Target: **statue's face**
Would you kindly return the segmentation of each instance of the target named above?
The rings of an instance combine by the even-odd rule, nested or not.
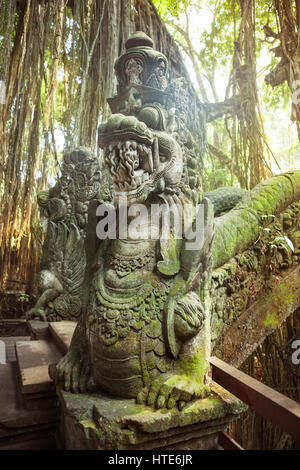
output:
[[[153,162],[152,149],[144,144],[140,144],[133,140],[127,140],[125,141],[108,147],[105,152],[105,160],[113,180],[114,186],[114,194],[116,199],[121,196],[126,196],[128,200],[128,204],[139,202],[144,202],[154,187],[153,174]]]
[[[114,185],[114,195],[116,202],[122,197],[126,197],[128,205],[145,202],[149,197],[151,193],[161,193],[168,187],[175,187],[181,180],[183,168],[181,147],[171,135],[165,132],[151,129],[143,122],[134,117],[128,117],[121,115],[112,115],[104,126],[101,137],[105,136],[106,144],[104,148],[105,162],[110,172]]]
[[[156,146],[149,146],[139,143],[134,140],[127,140],[114,145],[110,145],[105,151],[105,160],[113,180],[114,186],[114,194],[116,201],[121,197],[126,196],[128,205],[145,202],[151,193],[158,193],[163,192],[166,186],[174,186],[180,182],[182,173],[182,157],[180,147],[174,142],[174,147],[169,147],[165,145],[160,149],[158,140]],[[166,144],[166,138],[163,143]]]

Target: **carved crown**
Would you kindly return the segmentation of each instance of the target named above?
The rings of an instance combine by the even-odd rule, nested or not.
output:
[[[126,52],[118,58],[115,64],[115,70],[118,82],[118,92],[120,92],[126,87],[132,85],[142,85],[164,91],[167,86],[167,73],[168,61],[164,54],[153,49],[153,40],[143,32],[137,31],[125,43]]]

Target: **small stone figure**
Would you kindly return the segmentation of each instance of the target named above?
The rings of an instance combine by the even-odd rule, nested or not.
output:
[[[147,82],[147,85],[153,87],[153,88],[157,88],[164,91],[167,86],[167,80],[165,76],[166,74],[166,64],[164,60],[163,59],[159,59],[153,73],[150,76]]]

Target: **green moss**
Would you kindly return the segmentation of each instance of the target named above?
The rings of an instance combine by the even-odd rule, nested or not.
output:
[[[80,419],[80,421],[83,427],[86,428],[90,429],[91,428],[97,431],[97,428],[95,422],[90,419],[85,419],[87,420]]]
[[[204,371],[204,367],[206,366],[206,362],[204,354],[202,347],[196,354],[187,360],[185,361],[183,360],[182,359],[180,363],[183,370],[186,374],[191,376],[196,375],[203,375]]]
[[[179,258],[180,248],[180,242],[172,233],[168,242],[168,246],[161,245],[161,254],[164,260],[157,263],[158,270],[163,274],[167,276],[172,276],[178,273],[180,269],[180,262]]]
[[[215,238],[213,248],[213,263],[215,268],[221,266],[236,254],[247,249],[257,238],[261,229],[261,215],[269,215],[283,211],[288,205],[300,198],[300,171],[297,172],[289,172],[288,174],[276,176],[267,181],[256,186],[251,192],[248,201],[244,200],[228,213],[216,220]]]
[[[195,395],[199,397],[205,395],[209,392],[209,388],[204,384],[205,375],[208,369],[208,364],[203,350],[201,347],[196,354],[186,360],[184,359],[180,359],[179,364],[179,368],[182,375],[182,379],[186,384],[188,389],[194,389]]]
[[[170,296],[174,296],[181,295],[182,292],[184,292],[186,285],[185,281],[180,277],[178,277],[173,284],[170,290]]]
[[[267,327],[272,327],[272,328],[277,326],[278,324],[278,320],[275,313],[272,313],[268,312],[267,315],[266,320],[265,318],[264,325]]]

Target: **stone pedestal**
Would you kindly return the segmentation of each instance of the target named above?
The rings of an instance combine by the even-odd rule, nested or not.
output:
[[[211,450],[217,448],[218,432],[224,431],[232,420],[237,418],[247,407],[242,402],[218,385],[213,383],[212,392],[209,397],[191,402],[181,411],[164,409],[155,411],[146,406],[136,404],[134,400],[109,397],[101,394],[78,395],[59,391],[59,396],[61,407],[61,435],[65,449],[72,450],[183,450]]]

